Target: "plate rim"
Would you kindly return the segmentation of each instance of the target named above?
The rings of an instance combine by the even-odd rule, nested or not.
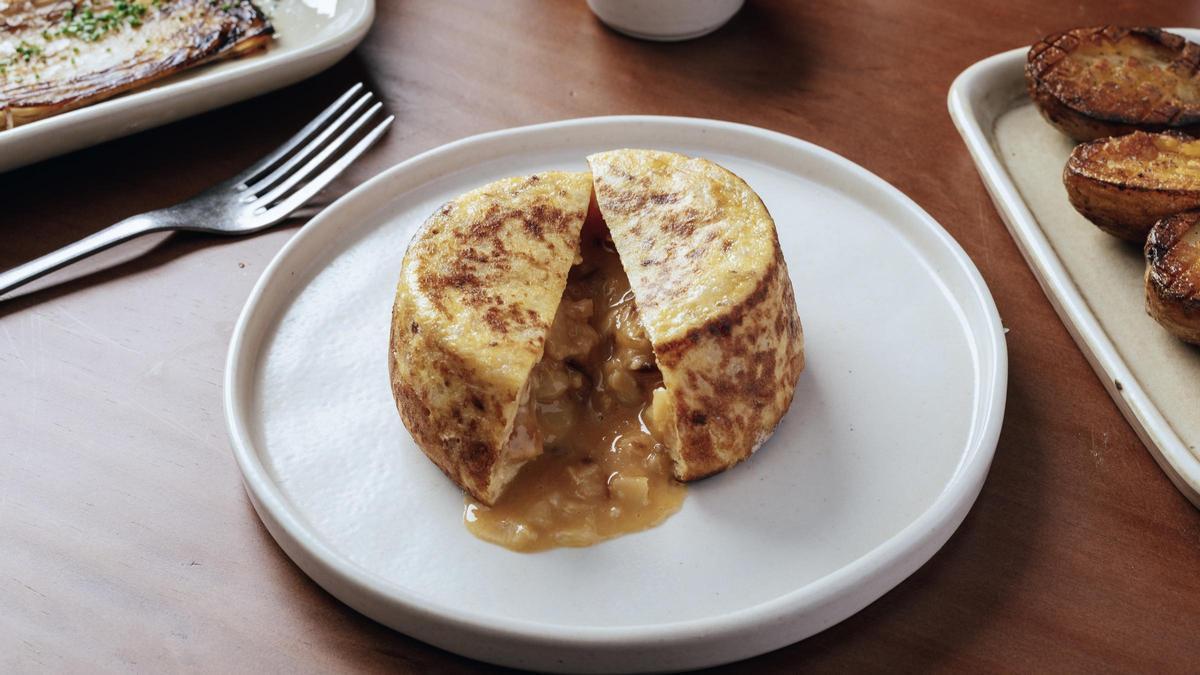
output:
[[[444,637],[444,629],[461,630],[519,645],[586,648],[621,647],[657,651],[687,643],[695,645],[727,633],[751,634],[756,630],[805,615],[805,610],[842,602],[835,619],[816,621],[816,628],[769,648],[803,639],[856,613],[912,574],[946,543],[976,500],[995,452],[1003,419],[1007,388],[1007,350],[998,310],[982,276],[960,245],[923,209],[904,193],[863,167],[823,147],[786,134],[740,123],[691,117],[643,115],[618,115],[577,118],[497,130],[469,136],[425,151],[391,167],[343,196],[302,228],[281,248],[254,286],[240,314],[231,337],[224,378],[224,410],[231,444],[252,504],[278,543],[303,571],[338,598],[372,618],[428,642],[493,662],[512,664],[519,661],[470,650]],[[691,126],[751,135],[812,153],[846,170],[913,216],[955,262],[966,283],[956,302],[977,302],[982,325],[964,324],[978,346],[976,379],[982,401],[965,443],[962,460],[933,502],[897,533],[854,560],[815,581],[755,605],[714,616],[677,622],[624,626],[569,626],[506,618],[502,627],[493,623],[497,618],[418,599],[399,586],[340,556],[309,530],[266,473],[239,409],[248,407],[243,398],[251,389],[249,367],[258,345],[246,343],[265,293],[295,249],[376,186],[440,154],[518,134],[553,132],[566,128],[625,123],[644,123]],[[429,622],[420,634],[380,615],[387,609],[405,612],[409,622]],[[753,647],[725,660],[702,659],[697,665],[721,663],[769,650]],[[888,566],[898,571],[881,584],[877,581]],[[315,557],[301,561],[292,551],[294,546]],[[347,585],[333,590],[326,582]],[[989,384],[980,373],[993,373]]]
[[[289,64],[309,62],[328,52],[334,52],[344,48],[347,53],[360,43],[370,29],[375,17],[375,0],[356,0],[361,5],[348,9],[359,12],[345,28],[322,39],[284,51],[267,52],[257,59],[253,57],[202,65],[188,72],[180,73],[181,79],[164,84],[156,83],[79,108],[0,132],[0,149],[34,143],[39,138],[73,126],[102,123],[106,119],[138,114],[138,110],[165,102],[172,98],[222,86],[233,86],[247,79]],[[54,150],[47,153],[33,152],[34,159],[12,163],[0,162],[0,174],[80,149],[110,141],[208,111],[212,107],[191,106],[181,115],[155,115],[153,120],[144,126],[126,127],[114,134],[96,134],[99,140],[91,140],[67,150]],[[274,91],[314,74],[310,73],[300,78],[284,78],[246,96],[239,96],[224,105]],[[227,66],[220,70],[213,70],[212,66]]]
[[[983,98],[1003,85],[990,83],[1021,79],[1028,47],[1020,47],[981,59],[956,76],[948,92],[947,103],[950,115],[1000,216],[1051,304],[1111,398],[1161,469],[1185,498],[1200,509],[1200,458],[1190,451],[1180,436],[1162,415],[1125,362],[1113,341],[1101,326],[1048,240],[997,154],[991,142],[996,114],[989,113]],[[1200,39],[1200,29],[1167,28],[1194,41]]]

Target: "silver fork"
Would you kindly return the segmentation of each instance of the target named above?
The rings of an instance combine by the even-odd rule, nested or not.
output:
[[[130,217],[60,249],[0,274],[0,295],[90,255],[145,234],[167,231],[191,231],[230,235],[253,233],[279,223],[297,210],[332,181],[382,136],[395,117],[388,116],[350,146],[363,129],[383,108],[370,92],[359,82],[279,148],[240,174],[214,186],[180,204]]]

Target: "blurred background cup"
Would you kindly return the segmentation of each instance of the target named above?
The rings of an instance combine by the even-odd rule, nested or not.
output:
[[[677,41],[696,38],[716,30],[729,21],[743,5],[745,0],[588,0],[588,5],[598,18],[612,29],[636,38],[659,41]]]

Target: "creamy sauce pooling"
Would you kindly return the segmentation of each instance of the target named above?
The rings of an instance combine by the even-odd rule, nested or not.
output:
[[[567,546],[587,546],[606,539],[656,526],[680,508],[687,488],[673,479],[669,454],[651,430],[656,428],[651,402],[655,389],[661,391],[662,379],[636,309],[628,281],[602,221],[593,213],[584,227],[580,262],[571,270],[566,290],[547,338],[544,355],[531,376],[528,404],[519,416],[516,433],[539,437],[544,450],[541,456],[525,465],[494,506],[490,507],[468,497],[463,516],[467,527],[476,536],[517,551],[535,551]]]

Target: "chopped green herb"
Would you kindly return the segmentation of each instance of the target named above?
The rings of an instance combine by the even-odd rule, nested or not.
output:
[[[34,57],[39,56],[42,52],[42,48],[22,41],[16,46],[16,52],[27,62],[31,61]]]
[[[146,6],[131,0],[116,0],[110,9],[96,14],[90,2],[83,5],[77,11],[69,10],[64,16],[66,23],[59,31],[60,35],[77,38],[90,42],[96,41],[113,31],[118,30],[125,26],[136,28],[142,25],[142,20],[147,10]]]

